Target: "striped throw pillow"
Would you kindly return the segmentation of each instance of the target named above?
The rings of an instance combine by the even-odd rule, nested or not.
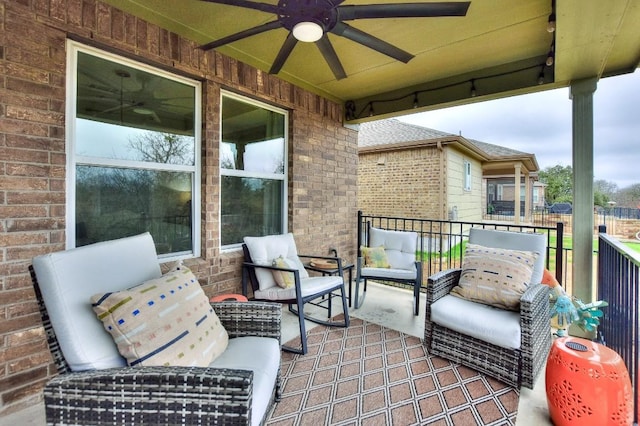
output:
[[[533,252],[486,247],[469,243],[466,247],[462,265],[462,269],[459,283],[450,291],[453,295],[477,302],[509,310],[518,310],[521,298],[530,283],[533,272],[534,263],[539,253]]]
[[[181,266],[158,278],[151,280],[131,289],[110,293],[94,295],[90,300],[94,311],[114,340],[120,353],[130,366],[195,366],[206,367],[227,348],[228,335],[211,306],[206,296],[193,273],[187,267]]]

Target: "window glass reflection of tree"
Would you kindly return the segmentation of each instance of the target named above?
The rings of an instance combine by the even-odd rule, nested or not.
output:
[[[197,145],[194,122],[196,103],[196,87],[117,62],[79,52],[77,64],[77,95],[75,131],[76,164],[75,211],[76,225],[76,246],[112,239],[147,231],[153,235],[159,254],[193,252],[193,230],[192,207]]]

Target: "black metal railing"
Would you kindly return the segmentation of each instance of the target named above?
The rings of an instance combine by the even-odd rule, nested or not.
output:
[[[502,223],[451,221],[428,219],[367,215],[359,210],[358,215],[358,248],[368,240],[368,230],[370,226],[382,229],[409,231],[417,232],[419,236],[418,249],[423,265],[423,273],[427,276],[443,270],[460,267],[469,230],[473,227],[522,232],[533,232],[546,234],[547,240],[546,267],[553,272],[559,282],[563,284],[565,278],[564,269],[565,251],[563,247],[563,237],[564,227],[562,223],[557,223],[555,227]]]
[[[601,225],[598,243],[598,261],[597,298],[608,302],[608,306],[604,311],[604,315],[598,330],[600,339],[605,345],[618,353],[624,361],[630,376],[634,393],[634,423],[637,424],[639,419],[640,402],[639,391],[640,359],[639,355],[640,331],[639,309],[640,305],[639,289],[640,285],[640,256],[632,251],[628,247],[606,234],[606,228]]]

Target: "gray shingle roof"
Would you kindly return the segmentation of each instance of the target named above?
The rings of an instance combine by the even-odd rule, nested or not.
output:
[[[387,119],[385,120],[379,120],[360,124],[358,139],[358,143],[359,147],[382,145],[411,142],[424,141],[448,137],[456,137],[454,135],[436,130],[401,122],[395,119]]]
[[[382,145],[390,145],[400,143],[420,142],[435,139],[441,139],[464,140],[474,145],[480,150],[490,157],[506,157],[528,155],[532,154],[497,145],[462,137],[457,135],[399,121],[395,119],[385,119],[360,124],[358,139],[358,147],[370,147]]]
[[[510,148],[470,139],[467,138],[467,140],[475,145],[480,149],[492,157],[513,156],[531,155],[532,154],[521,151],[515,150]]]

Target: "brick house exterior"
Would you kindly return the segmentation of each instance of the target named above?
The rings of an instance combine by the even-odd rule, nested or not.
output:
[[[0,7],[0,232],[0,415],[21,409],[40,399],[42,386],[55,373],[36,305],[28,268],[33,256],[65,249],[66,150],[65,146],[66,64],[66,42],[67,38],[201,81],[202,93],[201,257],[185,261],[195,272],[208,295],[240,291],[241,252],[220,250],[220,177],[219,166],[220,92],[222,88],[289,110],[288,173],[288,230],[294,233],[301,252],[326,253],[330,247],[336,247],[341,255],[352,260],[355,255],[357,132],[343,126],[342,106],[214,51],[202,52],[195,43],[96,0],[1,0]]]
[[[358,176],[358,207],[364,214],[480,222],[486,210],[488,182],[498,178],[514,181],[514,167],[519,167],[527,172],[530,184],[536,176],[537,166],[534,155],[403,122],[393,119],[389,119],[360,124],[358,137],[359,153]]]

